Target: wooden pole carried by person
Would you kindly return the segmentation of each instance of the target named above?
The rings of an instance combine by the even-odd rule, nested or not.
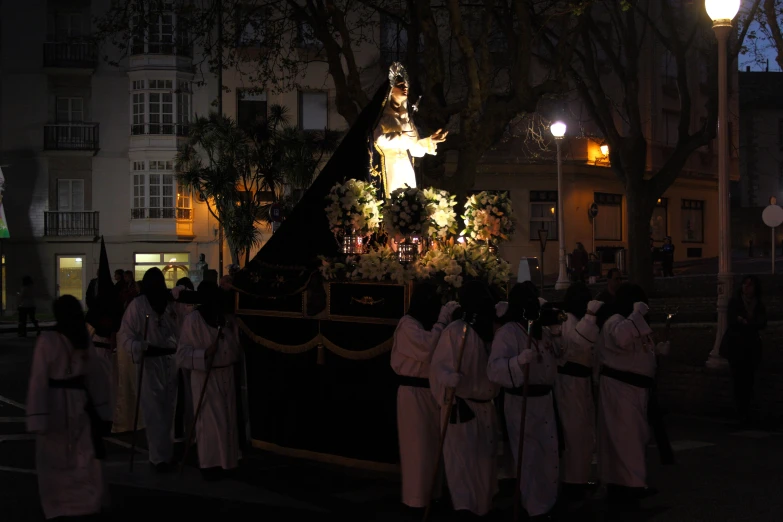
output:
[[[518,448],[516,467],[516,487],[514,495],[513,518],[514,522],[520,521],[521,500],[521,480],[522,461],[524,446],[527,405],[528,400],[529,384],[530,364],[526,363],[523,367],[523,387],[521,413]],[[525,350],[530,350],[532,343],[532,328],[534,321],[528,320],[527,336]]]
[[[137,381],[136,398],[135,411],[133,427],[131,450],[129,465],[129,471],[133,473],[135,454],[137,430],[140,408],[140,400],[142,388],[144,365],[146,354],[142,352],[142,356],[139,369]],[[143,342],[146,342],[147,340],[150,315],[146,313]]]
[[[213,364],[208,361],[205,379],[201,390],[198,403],[194,415],[193,420],[188,431],[185,449],[179,471],[180,475],[182,475],[188,454],[192,445],[196,424],[201,410]],[[217,336],[210,348],[215,348],[218,346],[220,338],[221,338],[222,326],[218,326]]]
[[[442,460],[442,454],[446,436],[453,407],[454,399],[456,395],[456,388],[447,388],[446,395],[444,415],[442,418],[442,423],[437,454],[437,460],[433,471],[430,492],[422,522],[427,522],[431,511],[432,501],[437,485],[437,480]],[[456,373],[460,372],[462,363],[468,330],[472,323],[465,318],[462,335],[457,357],[455,368]]]

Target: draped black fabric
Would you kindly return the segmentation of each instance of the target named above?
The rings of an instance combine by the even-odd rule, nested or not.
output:
[[[123,311],[116,288],[113,282],[104,241],[102,236],[97,284],[98,288],[97,296],[92,300],[85,321],[94,327],[97,334],[102,337],[108,337],[119,329]]]
[[[337,241],[330,229],[326,213],[326,198],[334,185],[350,179],[368,180],[370,173],[370,158],[368,146],[368,140],[381,113],[389,88],[388,83],[384,83],[350,129],[319,175],[287,218],[254,258],[253,264],[264,264],[278,266],[301,266],[313,263],[319,255],[334,256],[339,252]]]

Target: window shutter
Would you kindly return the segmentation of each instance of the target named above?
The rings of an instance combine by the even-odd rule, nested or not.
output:
[[[71,210],[75,212],[80,212],[84,210],[84,180],[72,180],[71,183]]]
[[[58,180],[58,211],[71,211],[70,184],[70,180]]]

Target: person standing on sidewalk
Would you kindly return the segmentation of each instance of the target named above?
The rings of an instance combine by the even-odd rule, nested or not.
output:
[[[735,398],[737,406],[739,421],[744,427],[753,423],[752,408],[753,404],[756,372],[761,361],[762,345],[760,333],[767,326],[767,311],[762,299],[760,280],[755,276],[749,275],[744,278],[738,293],[730,301],[727,314],[728,326],[720,347],[721,355],[727,359],[731,367]]]
[[[431,489],[432,473],[438,459],[440,409],[430,390],[429,376],[431,359],[442,332],[451,321],[452,314],[459,305],[454,301],[442,306],[436,285],[421,283],[415,287],[407,313],[399,322],[394,334],[390,365],[398,377],[399,386],[397,394],[397,420],[402,482],[402,503],[410,508],[417,509],[426,507]]]
[[[34,295],[34,284],[31,276],[24,276],[22,280],[22,287],[21,291],[17,293],[18,299],[18,337],[27,337],[27,326],[28,318],[32,322],[36,329],[39,336],[41,333],[41,329],[35,315],[36,309]]]

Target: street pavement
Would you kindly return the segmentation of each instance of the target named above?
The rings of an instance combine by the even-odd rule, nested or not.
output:
[[[195,468],[188,466],[181,477],[175,473],[163,475],[151,473],[144,453],[138,454],[134,473],[128,472],[129,436],[121,435],[109,438],[106,471],[112,506],[107,518],[114,521],[139,520],[143,517],[196,517],[200,519],[281,521],[295,519],[397,522],[421,519],[402,510],[398,504],[399,482],[395,477],[367,471],[351,470],[284,457],[253,450],[246,452],[236,475],[221,482],[204,482]],[[669,416],[667,420],[677,459],[676,466],[659,467],[654,447],[650,449],[650,485],[660,489],[660,494],[644,501],[641,512],[614,514],[607,513],[597,489],[581,511],[558,514],[557,521],[697,522],[702,521],[777,521],[783,519],[783,472],[783,433],[756,431],[737,432],[721,420]],[[34,338],[20,339],[12,335],[0,335],[0,519],[8,522],[44,520],[38,499],[34,467],[35,442],[25,431],[23,408]],[[511,520],[512,484],[504,483],[489,521]],[[437,522],[454,519],[447,506],[437,507],[430,520]]]

